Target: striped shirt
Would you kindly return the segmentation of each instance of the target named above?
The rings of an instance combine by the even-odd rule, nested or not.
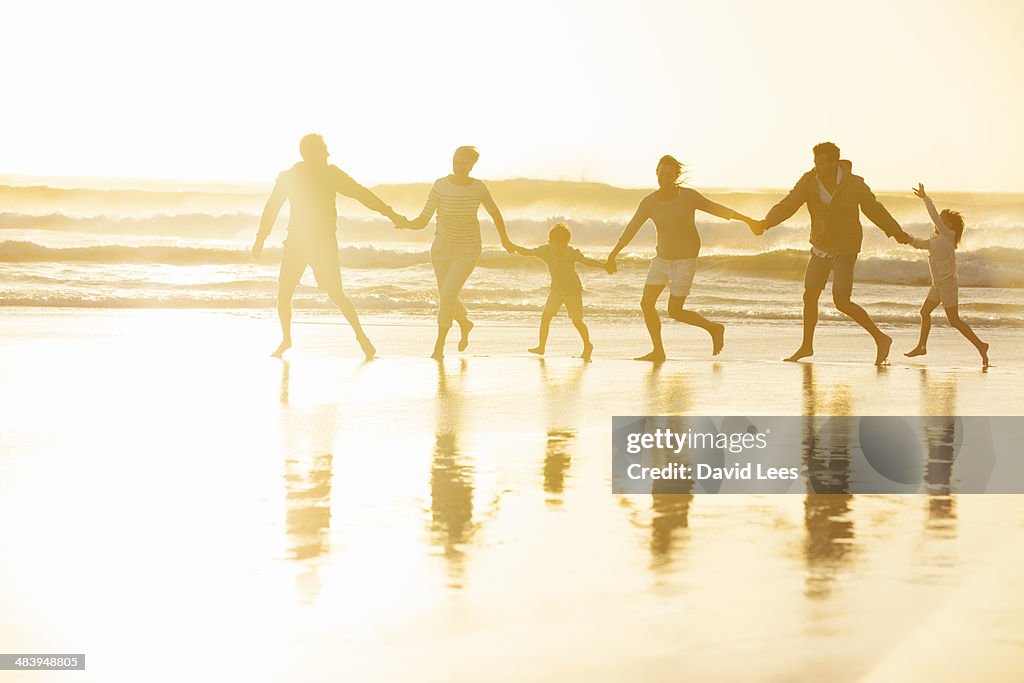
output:
[[[480,225],[477,215],[481,203],[489,213],[499,211],[483,181],[474,178],[469,185],[461,185],[451,182],[448,176],[435,181],[419,219],[429,220],[437,212],[437,227],[435,236],[457,246],[481,245]]]

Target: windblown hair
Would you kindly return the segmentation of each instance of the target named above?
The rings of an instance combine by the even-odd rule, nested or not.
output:
[[[940,217],[943,221],[955,234],[955,247],[959,246],[965,227],[964,220],[960,212],[949,209],[943,209],[940,213]]]
[[[684,164],[671,155],[665,155],[658,161],[658,167],[665,165],[669,165],[674,170],[676,183],[678,184],[681,180],[684,174]]]

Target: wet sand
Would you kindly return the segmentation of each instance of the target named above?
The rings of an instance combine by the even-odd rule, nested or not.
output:
[[[797,494],[773,496],[611,495],[609,421],[614,414],[855,415],[1024,415],[1024,349],[1014,333],[978,330],[992,344],[994,368],[982,373],[968,344],[937,323],[928,357],[876,370],[866,334],[850,326],[822,324],[815,363],[791,364],[776,360],[796,348],[800,330],[792,325],[732,326],[722,359],[711,361],[709,340],[700,331],[665,325],[670,361],[657,367],[625,359],[647,351],[643,328],[592,322],[596,361],[583,364],[569,322],[556,319],[546,361],[530,356],[533,326],[480,324],[468,355],[452,352],[442,366],[427,358],[434,334],[429,324],[370,324],[381,358],[363,364],[350,332],[339,324],[300,318],[287,362],[265,356],[278,342],[274,318],[213,312],[0,310],[0,638],[8,652],[86,652],[86,672],[5,674],[1,680],[447,681],[741,679],[800,681],[1018,679],[1024,669],[1023,496]],[[895,350],[914,345],[915,330],[899,330]]]

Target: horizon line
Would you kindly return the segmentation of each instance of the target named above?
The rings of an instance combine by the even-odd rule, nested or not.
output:
[[[251,187],[254,193],[272,186],[274,181],[209,179],[190,179],[159,177],[144,177],[134,178],[109,176],[53,175],[25,174],[0,171],[0,183],[14,188],[23,183],[31,183],[24,186],[50,186],[45,183],[31,181],[51,181],[97,183],[121,183],[178,186],[192,186],[196,189],[222,187]],[[617,190],[634,191],[649,191],[657,188],[652,185],[637,186],[617,185],[599,180],[516,176],[504,178],[480,178],[486,182],[513,182],[517,181],[561,183],[580,185],[598,185]],[[786,193],[791,188],[782,186],[772,187],[766,186],[754,187],[716,185],[693,185],[683,182],[682,186],[697,187],[710,192],[777,192]],[[1023,195],[1024,190],[986,190],[935,188],[931,191],[962,194]],[[365,185],[370,188],[394,186],[425,185],[433,182],[434,178],[420,181],[389,181],[375,182]],[[92,187],[64,187],[59,189],[135,190],[142,189],[138,187]],[[912,188],[904,189],[872,187],[873,192],[886,194],[910,192]],[[20,184],[11,186],[10,180]]]

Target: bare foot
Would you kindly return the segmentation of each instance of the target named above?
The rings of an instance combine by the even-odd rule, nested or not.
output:
[[[469,343],[469,333],[475,325],[467,319],[465,323],[466,324],[460,323],[461,337],[457,347],[459,352],[465,351]]]
[[[875,366],[880,366],[885,364],[888,358],[888,355],[893,341],[891,337],[883,334],[883,339],[878,343],[875,362]]]
[[[291,339],[284,339],[277,348],[271,355],[273,357],[282,358],[285,351],[291,347]]]
[[[713,343],[713,355],[719,355],[724,346],[724,325],[716,323],[713,323],[710,332]]]
[[[431,358],[438,361],[443,360],[444,356],[443,351],[439,349],[435,349],[429,358]]]
[[[580,357],[581,358],[588,361],[591,360],[592,353],[594,348],[592,342],[584,345],[582,353]]]
[[[989,363],[988,354],[989,344],[982,342],[982,343],[978,350],[982,358],[984,368],[989,367]]]
[[[540,346],[536,347],[527,349],[531,353],[543,356],[545,352],[544,348]]]
[[[790,356],[782,360],[789,362],[796,362],[803,358],[812,356],[814,352],[812,347],[806,347],[802,346]]]
[[[358,340],[367,361],[372,360],[375,356],[376,352],[375,348],[367,337]]]
[[[634,360],[645,361],[658,362],[662,362],[666,360],[666,356],[664,351],[653,351],[643,356],[634,358]]]
[[[915,357],[919,356],[926,355],[927,351],[925,346],[916,346],[915,348],[908,352],[904,354],[907,357]]]

